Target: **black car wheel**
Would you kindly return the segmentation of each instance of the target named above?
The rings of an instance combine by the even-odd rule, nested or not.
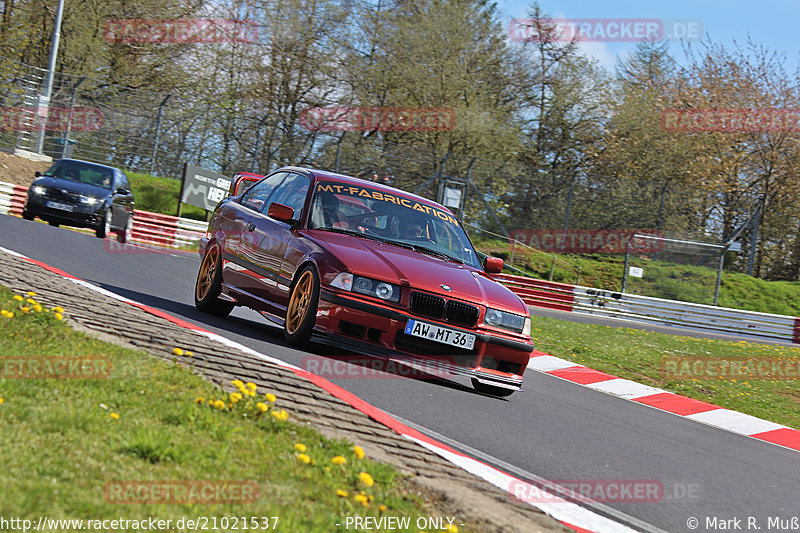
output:
[[[117,231],[117,241],[120,243],[126,243],[130,242],[132,234],[133,220],[133,214],[128,219],[124,230]]]
[[[472,377],[472,384],[475,389],[479,392],[490,395],[498,397],[506,397],[512,394],[515,390],[506,388],[483,384],[476,379]]]
[[[292,287],[290,299],[284,324],[284,337],[288,343],[296,346],[305,343],[310,338],[315,322],[320,290],[319,277],[314,266],[308,265],[298,274]]]
[[[99,223],[96,229],[96,237],[99,238],[104,239],[111,230],[111,220],[112,214],[110,208],[106,210],[106,211],[103,217]]]
[[[221,292],[221,286],[222,268],[220,248],[215,242],[207,249],[199,270],[196,282],[195,295],[195,305],[198,310],[219,316],[228,316],[234,307],[235,304],[218,299]]]
[[[52,221],[48,221],[49,226],[58,227],[61,225],[59,223],[51,220]]]
[[[26,220],[34,220],[35,216],[27,211],[23,209],[22,214],[22,218]]]

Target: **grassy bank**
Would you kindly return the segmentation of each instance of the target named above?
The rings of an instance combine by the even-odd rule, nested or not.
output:
[[[538,350],[623,378],[629,379],[792,427],[800,429],[800,393],[797,379],[752,379],[748,378],[714,379],[674,372],[667,374],[664,365],[665,358],[721,358],[737,363],[753,357],[778,358],[797,367],[800,360],[800,346],[796,347],[684,337],[609,326],[576,323],[536,316],[533,327],[533,336]]]
[[[137,208],[142,210],[165,214],[176,215],[181,182],[177,180],[153,176],[149,174],[130,172],[125,172],[129,179],[134,193]],[[191,205],[183,204],[181,216],[198,220],[205,220],[206,214],[204,209]]]
[[[353,443],[325,439],[309,428],[292,422],[292,414],[281,408],[281,398],[247,384],[237,383],[240,393],[225,394],[191,372],[191,353],[180,354],[181,365],[92,339],[67,327],[62,320],[70,310],[48,309],[36,303],[36,294],[15,295],[0,287],[0,377],[0,484],[3,488],[0,516],[8,517],[92,520],[122,518],[134,520],[150,516],[165,520],[196,519],[201,516],[217,520],[216,530],[254,530],[252,518],[257,517],[258,530],[321,532],[343,530],[346,516],[415,517],[442,514],[424,501],[393,468],[372,461]],[[168,494],[198,496],[170,503]],[[119,525],[117,531],[136,530]],[[264,529],[264,517],[273,525]]]

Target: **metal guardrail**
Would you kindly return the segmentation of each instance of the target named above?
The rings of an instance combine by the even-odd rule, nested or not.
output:
[[[195,245],[205,234],[207,227],[206,222],[134,209],[134,224],[132,230],[132,240],[136,242],[175,248]],[[27,188],[0,181],[0,214],[9,214],[17,216],[21,216],[27,193]]]
[[[614,318],[622,318],[655,323],[663,325],[688,327],[723,333],[732,333],[762,339],[774,339],[800,344],[800,317],[763,313],[662,299],[559,283],[519,276],[500,274],[492,277],[506,285],[523,299],[528,305],[578,313]]]

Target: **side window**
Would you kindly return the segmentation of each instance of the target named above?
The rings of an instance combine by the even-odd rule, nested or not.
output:
[[[276,203],[282,204],[292,208],[294,211],[293,219],[298,220],[302,217],[302,211],[310,185],[310,181],[307,177],[296,174],[289,174],[284,182],[275,190],[273,195],[269,200],[269,204]]]
[[[282,182],[288,173],[280,172],[268,177],[252,187],[244,194],[241,200],[241,204],[259,212],[262,211],[276,186]]]
[[[129,191],[131,191],[131,187],[129,181],[124,173],[120,172],[119,174],[118,183],[117,187],[121,187],[128,190]]]

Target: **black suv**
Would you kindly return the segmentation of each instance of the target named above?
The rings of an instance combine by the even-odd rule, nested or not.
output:
[[[117,168],[79,160],[61,159],[53,164],[43,175],[36,171],[36,178],[30,186],[22,215],[25,220],[32,220],[37,216],[53,226],[64,225],[93,228],[98,238],[105,238],[107,234],[113,232],[117,234],[117,240],[124,243],[129,241],[133,224],[134,198],[127,176]]]

